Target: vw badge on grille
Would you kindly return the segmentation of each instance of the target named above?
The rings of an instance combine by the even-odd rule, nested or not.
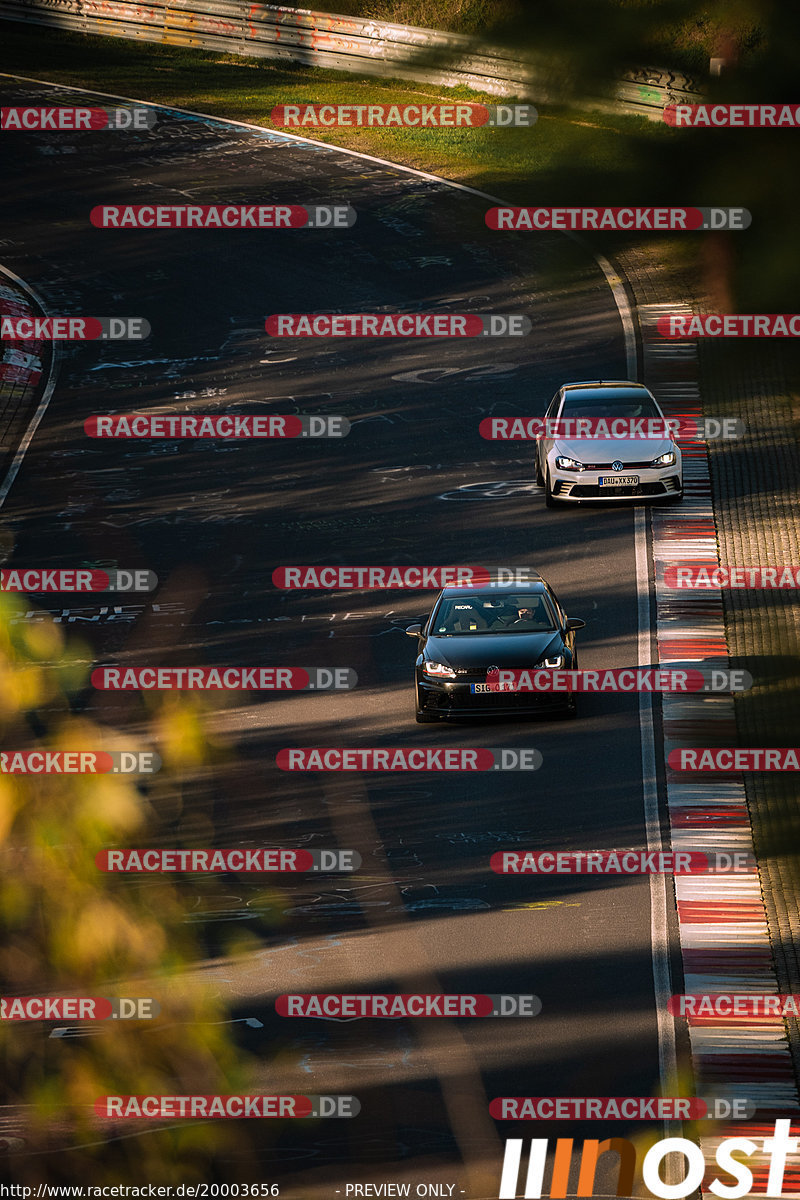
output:
[[[619,472],[623,470],[624,464],[619,460],[615,460],[612,464],[612,468],[615,472]]]

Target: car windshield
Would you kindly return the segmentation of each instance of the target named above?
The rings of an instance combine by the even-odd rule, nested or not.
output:
[[[556,631],[557,625],[549,599],[542,593],[524,595],[484,595],[442,598],[429,628],[431,637],[500,633],[506,634]]]
[[[561,412],[561,417],[606,419],[625,418],[630,419],[634,418],[657,419],[661,418],[661,414],[652,398],[645,393],[631,393],[627,396],[618,395],[580,395],[565,397]]]

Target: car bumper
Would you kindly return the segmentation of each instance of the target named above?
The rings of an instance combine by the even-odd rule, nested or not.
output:
[[[672,469],[661,470],[636,468],[618,474],[638,476],[638,485],[611,486],[599,485],[599,478],[607,478],[614,472],[591,470],[580,472],[568,472],[551,469],[551,484],[553,496],[561,501],[573,501],[611,502],[635,499],[651,500],[679,496],[682,491],[682,474]]]
[[[443,719],[473,716],[477,717],[503,715],[544,714],[563,711],[571,707],[573,700],[571,692],[548,693],[527,691],[513,692],[472,693],[470,683],[434,681],[417,675],[417,700],[420,711]]]

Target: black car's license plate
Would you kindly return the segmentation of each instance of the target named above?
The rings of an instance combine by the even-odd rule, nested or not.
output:
[[[505,688],[499,683],[474,683],[469,686],[472,693],[496,693],[510,689]]]

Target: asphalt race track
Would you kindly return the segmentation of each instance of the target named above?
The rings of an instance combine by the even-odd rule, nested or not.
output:
[[[402,630],[426,612],[429,592],[287,592],[272,585],[272,570],[286,564],[494,564],[531,566],[550,581],[568,613],[587,621],[578,641],[582,668],[632,666],[638,661],[634,507],[547,510],[531,476],[532,444],[483,441],[477,424],[490,415],[540,415],[562,381],[627,376],[622,324],[607,281],[586,248],[562,235],[492,233],[482,220],[490,201],[354,155],[163,111],[152,132],[9,136],[0,206],[1,260],[36,290],[51,313],[145,316],[154,331],[145,342],[67,344],[53,397],[0,516],[16,540],[15,561],[48,566],[90,562],[150,568],[162,583],[154,597],[42,597],[38,600],[87,643],[96,662],[126,665],[278,665],[355,667],[360,685],[350,693],[203,696],[219,762],[183,780],[151,784],[164,845],[349,847],[359,851],[365,865],[353,877],[226,876],[214,893],[186,877],[183,888],[198,895],[190,917],[209,957],[196,967],[231,1005],[241,1043],[256,1056],[258,1089],[358,1095],[363,1111],[354,1121],[292,1126],[263,1140],[262,1176],[308,1196],[327,1183],[373,1178],[455,1179],[464,1163],[498,1172],[504,1137],[531,1137],[530,1129],[488,1118],[492,1096],[651,1096],[659,1082],[648,879],[499,877],[488,866],[496,849],[645,848],[638,696],[581,696],[578,720],[501,721],[418,727],[413,720],[413,643]],[[536,993],[544,1008],[534,1020],[335,1022],[277,1017],[273,999],[284,991],[439,990]],[[93,414],[150,411],[342,414],[353,423],[348,438],[313,441],[91,440],[82,425]],[[286,773],[274,761],[285,746],[535,746],[544,757],[540,770],[486,775]],[[263,327],[270,313],[384,311],[526,313],[533,325],[526,337],[473,339],[270,339]],[[88,221],[95,204],[350,203],[359,216],[350,230],[101,230]],[[95,718],[135,729],[143,711],[131,693],[97,693],[84,699]],[[80,93],[4,81],[4,104],[75,103]],[[262,949],[228,962],[217,956],[236,923],[258,939]],[[552,1123],[549,1136],[593,1136],[589,1125]],[[148,878],[131,876],[118,886],[148,888]]]

